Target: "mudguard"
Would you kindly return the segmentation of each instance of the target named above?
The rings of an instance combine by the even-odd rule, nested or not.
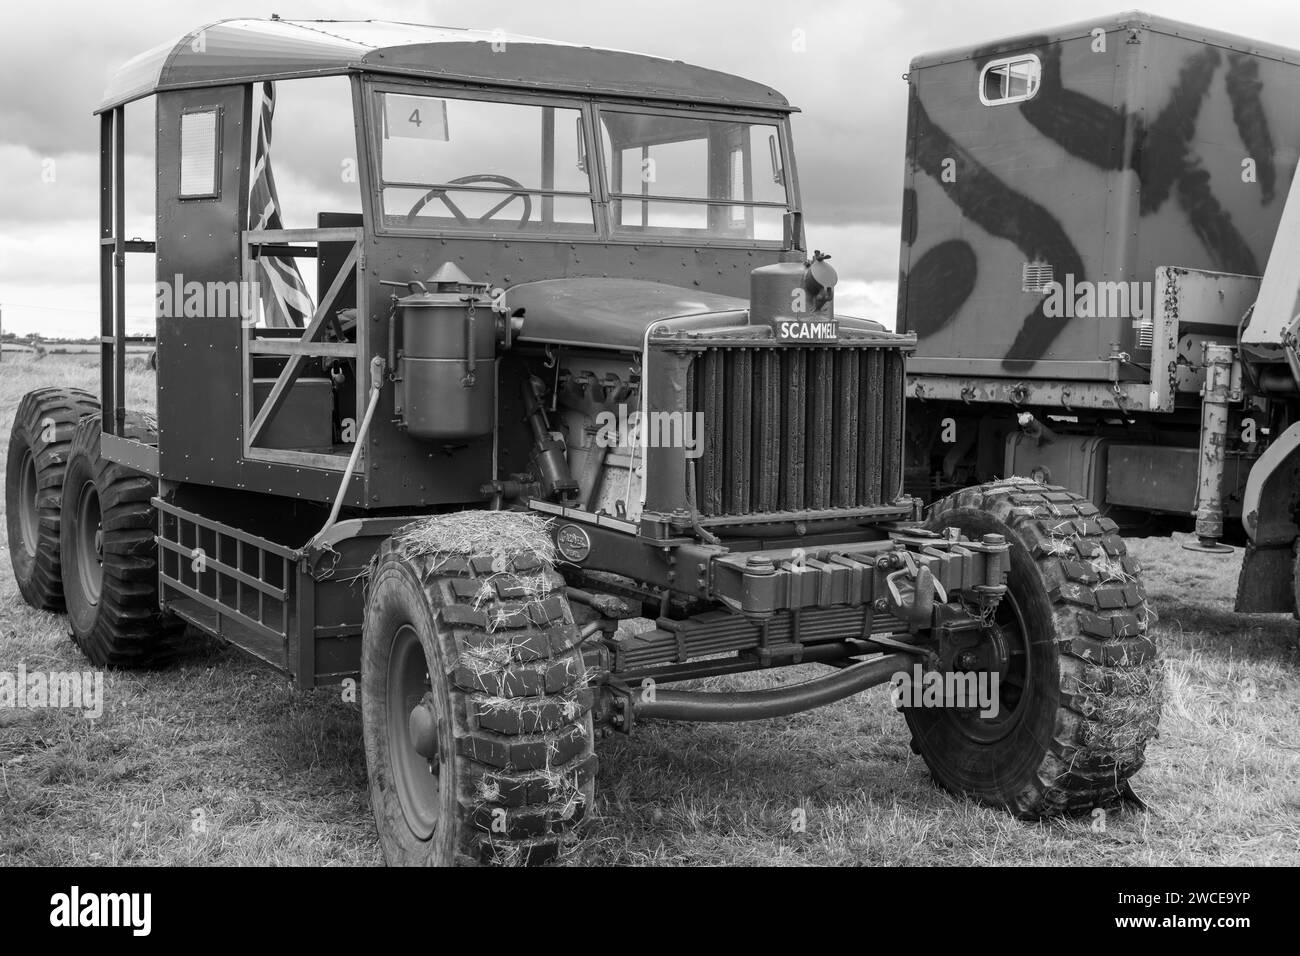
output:
[[[1242,504],[1243,524],[1249,540],[1241,572],[1235,609],[1239,612],[1287,612],[1296,610],[1294,545],[1300,531],[1295,521],[1300,490],[1300,421],[1289,427],[1272,443],[1252,468],[1248,478]]]

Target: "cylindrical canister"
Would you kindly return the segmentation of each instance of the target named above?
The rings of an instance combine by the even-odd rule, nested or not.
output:
[[[475,438],[492,433],[494,425],[495,393],[495,329],[486,286],[465,282],[435,282],[436,291],[409,295],[399,300],[401,324],[400,395],[400,419],[408,434],[416,438],[439,441]]]

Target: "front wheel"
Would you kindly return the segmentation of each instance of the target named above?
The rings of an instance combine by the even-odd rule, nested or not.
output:
[[[1163,669],[1149,628],[1156,618],[1148,606],[1138,563],[1129,556],[1114,524],[1086,499],[1058,487],[1015,479],[966,489],[931,506],[927,520],[928,529],[956,528],[973,541],[988,533],[1004,535],[1010,546],[1008,588],[980,644],[963,655],[963,667],[998,675],[996,715],[946,707],[905,709],[915,747],[940,786],[1030,819],[1113,803],[1123,794],[1125,783],[1143,764],[1146,744],[1157,730],[1163,691]]]
[[[361,675],[362,718],[371,802],[382,850],[389,865],[451,865],[462,862],[539,863],[553,858],[592,805],[595,774],[591,701],[577,630],[557,573],[529,553],[482,555],[423,553],[400,534],[382,546],[371,573],[363,633]]]

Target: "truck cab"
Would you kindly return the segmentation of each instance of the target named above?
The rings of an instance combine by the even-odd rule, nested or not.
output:
[[[315,24],[235,20],[208,26],[126,64],[114,79],[100,107],[105,167],[124,151],[124,107],[153,96],[157,123],[157,241],[115,235],[115,216],[129,189],[120,170],[106,182],[104,212],[105,337],[124,334],[110,287],[124,280],[127,255],[151,254],[168,309],[159,309],[158,342],[160,406],[160,470],[165,477],[313,500],[333,498],[367,389],[364,365],[371,353],[396,356],[387,319],[393,293],[451,263],[474,283],[505,294],[540,281],[580,277],[650,281],[676,288],[675,296],[745,296],[752,268],[800,255],[798,183],[790,147],[787,101],[768,87],[679,62],[488,32],[367,22]],[[400,432],[364,449],[369,466],[356,474],[345,495],[347,507],[424,506],[478,501],[480,484],[495,477],[493,436],[484,433],[437,452]],[[641,339],[616,308],[607,309],[621,327],[607,343],[589,314],[555,315],[538,301],[515,336],[522,343],[554,333],[599,348]],[[296,190],[303,203],[281,202],[276,180],[348,180],[350,189]],[[204,353],[212,387],[197,395],[188,359]],[[195,308],[176,280],[205,293]],[[510,304],[508,294],[489,298],[498,314]],[[502,471],[519,469],[497,446]],[[519,292],[529,303],[555,289]],[[323,204],[334,196],[347,199],[345,210]],[[431,459],[455,463],[429,474]],[[386,399],[380,416],[396,415]]]

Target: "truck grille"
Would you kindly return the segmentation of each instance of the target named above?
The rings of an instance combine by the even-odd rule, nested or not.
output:
[[[703,416],[703,450],[694,464],[696,507],[703,517],[877,506],[890,502],[900,493],[904,378],[902,353],[892,348],[710,347],[689,367],[688,405]]]

